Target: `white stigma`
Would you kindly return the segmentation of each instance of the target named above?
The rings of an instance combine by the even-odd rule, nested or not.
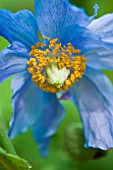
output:
[[[64,67],[60,69],[58,67],[56,64],[52,64],[52,65],[47,67],[46,70],[48,83],[55,86],[55,87],[59,88],[63,85],[65,81],[68,77],[69,73],[70,75],[70,70],[65,67]]]

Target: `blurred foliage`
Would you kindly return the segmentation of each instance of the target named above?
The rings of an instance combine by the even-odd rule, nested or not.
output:
[[[89,160],[91,160],[95,157],[97,150],[95,149],[86,149],[84,146],[85,140],[84,138],[82,125],[81,123],[77,123],[75,124],[75,123],[73,124],[69,127],[66,129],[65,136],[65,147],[72,159],[76,161],[77,160],[79,162],[85,162]]]
[[[66,111],[66,116],[64,120],[58,130],[58,131],[53,137],[51,141],[49,150],[49,154],[48,158],[45,159],[40,157],[37,145],[34,140],[30,132],[30,130],[23,134],[18,136],[14,139],[12,141],[18,154],[22,157],[28,160],[33,166],[33,170],[63,170],[61,169],[70,170],[77,170],[75,169],[84,170],[93,170],[97,169],[97,170],[101,169],[105,170],[107,169],[112,170],[113,168],[113,162],[112,164],[113,156],[113,152],[108,156],[101,159],[86,162],[82,164],[78,164],[69,157],[64,148],[64,135],[65,129],[73,123],[75,122],[75,123],[80,121],[78,112],[77,111],[73,104],[70,102],[66,101],[62,103],[65,105]],[[8,130],[10,117],[11,117],[12,110],[11,103],[11,95],[10,84],[11,78],[0,85],[0,115],[2,115],[5,129]],[[92,15],[93,13],[93,7],[95,3],[98,3],[100,7],[99,11],[98,16],[111,12],[113,12],[113,0],[107,0],[109,1],[103,0],[72,0],[71,2],[76,4],[77,6],[85,8],[88,14]],[[33,12],[33,0],[0,0],[0,8],[3,8],[8,9],[14,12],[24,8],[29,9]],[[0,50],[7,46],[9,44],[8,43],[4,38],[0,37]],[[104,71],[111,80],[113,83],[113,72],[108,71]]]
[[[107,0],[109,1],[105,0],[69,0],[73,3],[80,7],[84,7],[86,10],[88,14],[92,14],[93,13],[93,9],[92,11],[94,4],[98,3],[97,4],[101,7],[100,8],[98,15],[99,16],[109,12],[113,12],[113,0]],[[33,11],[33,9],[34,1],[32,0],[0,0],[0,8],[10,9],[10,10],[15,12],[16,11],[20,10],[21,9],[29,9]]]

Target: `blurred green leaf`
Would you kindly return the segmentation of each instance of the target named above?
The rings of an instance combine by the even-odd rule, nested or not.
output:
[[[10,154],[5,152],[5,149],[4,151],[1,147],[0,150],[0,165],[1,163],[4,167],[5,168],[8,170],[15,170],[13,169],[18,170],[22,170],[20,169],[24,170],[28,170],[32,168],[27,162],[28,161],[26,161],[23,159],[22,159],[15,155]]]
[[[0,7],[7,9],[9,9],[13,12],[16,12],[17,10],[24,9],[29,9],[33,10],[34,2],[33,0],[15,0],[17,1],[13,0],[7,0],[3,1],[5,0],[0,0],[0,5],[1,3]]]
[[[73,159],[76,161],[82,161],[82,162],[93,159],[94,155],[96,154],[96,150],[94,149],[88,149],[84,148],[84,144],[85,142],[84,138],[83,131],[81,123],[77,123],[75,124],[74,124],[70,126],[66,129],[65,136],[65,143],[66,149],[68,153],[71,157]]]
[[[111,150],[107,151],[99,150],[101,149],[86,148],[84,147],[85,141],[83,132],[83,128],[81,123],[75,123],[73,124],[66,129],[64,140],[65,141],[65,145],[67,152],[71,157],[74,161],[77,161],[81,163],[82,161],[82,163],[87,161],[90,160],[101,158],[101,157],[106,156],[110,153]]]

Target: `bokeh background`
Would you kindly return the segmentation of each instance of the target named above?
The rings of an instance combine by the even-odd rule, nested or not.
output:
[[[79,165],[75,160],[70,157],[68,153],[65,149],[64,142],[65,144],[65,139],[64,135],[65,131],[72,123],[76,123],[80,121],[79,116],[77,110],[71,102],[64,101],[63,103],[66,108],[66,116],[64,120],[58,130],[58,131],[53,137],[50,144],[49,151],[49,155],[46,159],[40,157],[37,145],[34,140],[29,130],[25,133],[16,137],[16,138],[12,140],[14,146],[18,154],[19,155],[24,158],[28,160],[32,165],[33,166],[33,170],[63,170],[61,169],[70,170],[93,170],[97,169],[97,170],[101,169],[105,170],[107,169],[109,170],[113,170],[113,152],[111,151],[109,155],[100,159],[83,162]],[[8,131],[9,126],[9,122],[11,115],[12,111],[11,102],[11,94],[10,85],[11,77],[10,79],[1,84],[0,85],[0,123],[1,121],[5,129]],[[93,7],[95,3],[98,3],[100,7],[98,14],[98,17],[103,15],[104,14],[108,13],[113,12],[113,0],[72,0],[71,2],[77,5],[77,6],[84,7],[89,15],[93,15]],[[21,9],[25,9],[25,8],[30,10],[33,11],[33,0],[0,0],[0,8],[8,9],[12,11],[13,12],[15,12]],[[0,50],[1,50],[8,45],[8,43],[4,38],[0,37]],[[104,72],[111,80],[113,83],[113,71],[104,71]]]

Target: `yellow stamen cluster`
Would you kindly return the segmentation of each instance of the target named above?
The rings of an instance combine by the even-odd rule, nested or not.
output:
[[[68,43],[67,47],[62,45],[61,43],[57,43],[58,39],[56,38],[52,40],[49,40],[51,39],[47,37],[43,37],[49,42],[49,45],[39,43],[39,42],[34,46],[32,46],[32,49],[30,53],[30,56],[34,56],[26,63],[29,65],[28,71],[32,74],[32,80],[37,86],[46,91],[49,92],[56,93],[54,92],[65,91],[69,89],[74,83],[78,81],[79,78],[82,78],[83,75],[86,67],[86,60],[84,56],[81,56],[79,55],[81,51],[77,49],[77,50],[73,47],[71,43]],[[62,86],[63,87],[58,88],[53,85],[48,83],[47,79],[46,68],[52,65],[52,64],[56,64],[58,66],[59,70],[64,67],[65,67],[68,69],[70,69],[70,74],[67,79]]]

